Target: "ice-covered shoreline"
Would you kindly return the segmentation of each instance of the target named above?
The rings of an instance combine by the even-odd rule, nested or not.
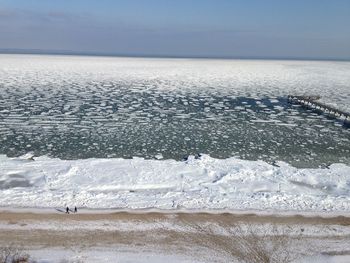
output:
[[[142,158],[124,159],[99,159],[63,160],[46,157],[36,157],[34,161],[23,157],[11,158],[0,154],[0,193],[2,197],[0,201],[0,207],[61,207],[66,205],[97,209],[139,210],[145,209],[198,211],[202,210],[217,211],[267,211],[319,213],[321,212],[346,213],[350,212],[350,167],[344,164],[335,164],[323,169],[298,169],[282,162],[272,165],[262,161],[250,161],[233,158],[223,159],[216,159],[204,154],[199,160],[191,156],[188,161],[162,160],[146,160]]]

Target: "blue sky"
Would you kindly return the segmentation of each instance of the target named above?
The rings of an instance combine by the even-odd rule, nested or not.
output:
[[[63,0],[56,1],[44,0],[0,0],[0,49],[22,49],[65,50],[77,52],[86,52],[131,55],[228,57],[297,58],[321,58],[350,59],[350,1],[346,0],[184,0]]]

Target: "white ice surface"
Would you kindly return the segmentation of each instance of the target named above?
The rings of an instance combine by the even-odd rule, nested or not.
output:
[[[224,93],[228,91],[239,96],[259,97],[264,96],[272,97],[285,96],[289,94],[296,95],[320,95],[323,102],[331,104],[345,111],[350,111],[350,62],[320,61],[251,60],[175,59],[146,58],[94,57],[82,56],[0,55],[0,91],[9,87],[25,89],[26,88],[52,86],[60,89],[68,83],[78,87],[93,88],[95,84],[104,82],[104,87],[108,87],[113,83],[132,83],[135,90],[143,85],[143,90],[150,89],[192,91],[214,90],[218,93]]]
[[[112,208],[127,209],[142,209],[146,208],[169,209],[186,209],[257,210],[300,211],[321,212],[325,211],[346,213],[350,212],[350,167],[344,164],[333,164],[327,169],[298,169],[280,161],[277,167],[262,161],[250,161],[233,158],[225,159],[216,159],[205,155],[198,159],[191,158],[186,162],[171,160],[146,160],[141,158],[125,159],[103,159],[63,160],[46,157],[37,157],[34,162],[23,157],[10,158],[0,154],[0,206],[11,207],[61,207],[65,205],[91,208],[108,209]]]

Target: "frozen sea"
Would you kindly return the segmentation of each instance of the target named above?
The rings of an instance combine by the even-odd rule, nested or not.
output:
[[[287,95],[320,95],[323,102],[350,113],[350,62],[312,61],[175,59],[20,55],[0,55],[0,190],[7,198],[0,200],[0,205],[37,206],[60,205],[60,201],[94,207],[102,206],[94,197],[99,196],[109,201],[103,207],[216,208],[230,208],[253,195],[254,202],[239,208],[260,208],[260,196],[269,199],[265,208],[304,209],[327,210],[350,210],[349,176],[350,154],[350,129],[340,120],[335,120],[319,113],[288,102]],[[301,195],[310,194],[310,202],[303,206],[304,198],[291,205],[283,201],[289,195]],[[184,157],[200,154],[204,157],[183,162]],[[325,204],[314,203],[329,197]],[[35,161],[26,160],[32,154]],[[273,206],[269,198],[276,198]],[[337,198],[341,198],[341,202],[335,205]]]

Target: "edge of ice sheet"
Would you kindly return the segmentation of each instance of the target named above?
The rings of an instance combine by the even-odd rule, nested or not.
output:
[[[101,159],[63,160],[51,158],[44,156],[29,160],[25,157],[10,158],[0,154],[0,193],[2,197],[0,201],[0,207],[61,207],[66,205],[98,209],[110,209],[131,210],[135,209],[184,210],[213,210],[218,211],[237,210],[312,212],[329,212],[346,213],[350,212],[350,167],[344,164],[333,164],[327,169],[298,169],[282,162],[278,162],[276,167],[262,161],[248,161],[235,158],[217,159],[204,155],[198,160],[191,156],[188,161],[184,162],[172,160],[146,160],[142,158],[124,159]]]

